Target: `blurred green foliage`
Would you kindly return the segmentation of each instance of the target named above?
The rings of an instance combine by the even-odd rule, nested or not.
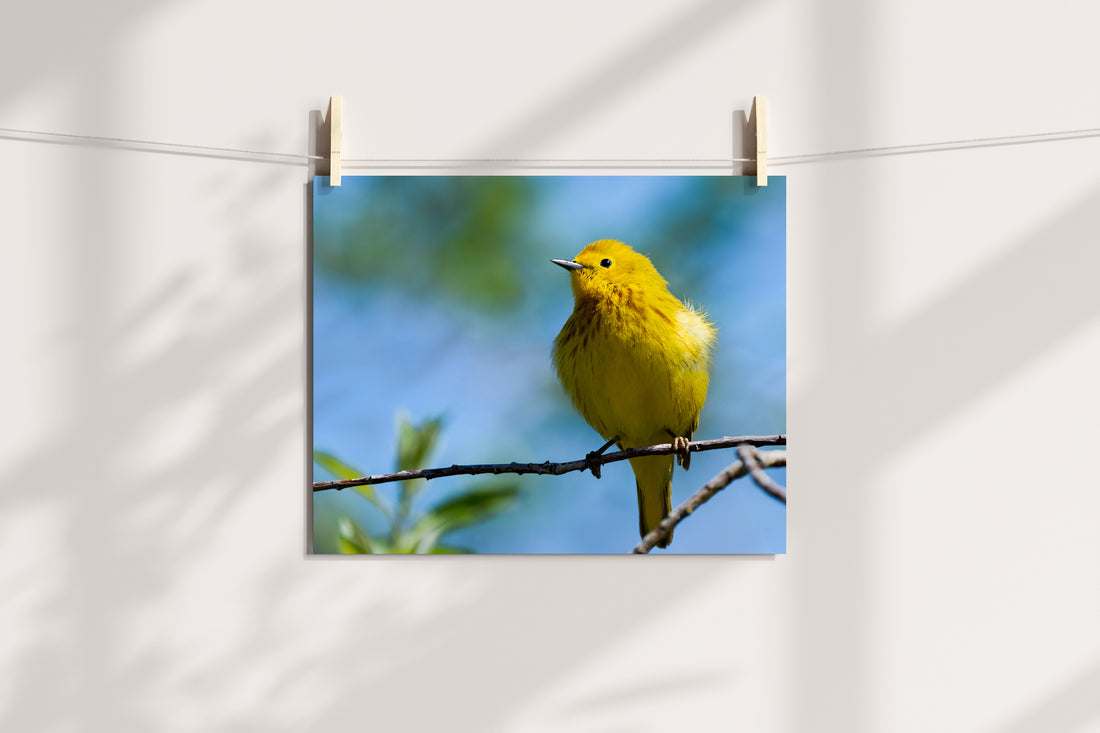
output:
[[[714,267],[713,257],[729,255],[729,248],[744,241],[744,223],[752,209],[755,187],[739,177],[713,176],[679,177],[661,187],[661,199],[639,203],[642,209],[634,219],[608,213],[606,223],[563,230],[587,235],[561,242],[540,220],[549,193],[569,186],[553,179],[512,176],[458,177],[403,176],[365,176],[357,189],[358,203],[330,214],[326,208],[315,215],[314,265],[349,284],[396,288],[472,308],[485,314],[500,315],[519,306],[532,295],[530,281],[535,272],[542,282],[558,282],[542,273],[548,257],[571,257],[596,237],[620,238],[659,263],[675,292],[691,292]],[[597,183],[586,183],[585,204],[592,213],[618,205],[614,193],[604,193]],[[330,206],[322,195],[316,206]],[[559,288],[542,291],[559,296]]]
[[[433,292],[485,310],[498,310],[514,306],[523,297],[517,259],[535,201],[530,181],[521,177],[494,177],[482,179],[478,185],[455,185],[454,178],[405,177],[372,177],[365,205],[355,208],[355,220],[332,227],[319,227],[315,233],[315,264],[349,281],[360,283],[393,283],[416,292]]]
[[[487,521],[510,508],[518,497],[519,482],[474,483],[420,511],[416,507],[416,500],[427,481],[417,479],[400,482],[396,501],[388,501],[371,485],[354,488],[379,514],[386,530],[371,534],[350,516],[344,515],[336,519],[336,548],[340,554],[465,554],[473,550],[444,542],[448,533]],[[397,416],[397,471],[417,470],[425,467],[441,434],[442,420],[436,416],[415,424],[405,413]],[[338,480],[368,475],[325,451],[314,451],[314,462]]]

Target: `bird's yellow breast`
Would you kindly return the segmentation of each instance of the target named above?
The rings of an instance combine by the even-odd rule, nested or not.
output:
[[[714,339],[714,330],[704,317],[681,303],[662,286],[663,293],[642,292],[637,288],[618,287],[598,298],[578,300],[574,311],[555,342],[553,358],[561,382],[585,420],[607,440],[616,439],[622,447],[634,447],[669,441],[674,436],[690,436],[695,429],[707,392],[710,347]]]

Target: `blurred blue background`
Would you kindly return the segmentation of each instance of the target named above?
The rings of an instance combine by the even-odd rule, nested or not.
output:
[[[767,187],[756,187],[754,177],[715,176],[517,177],[500,176],[346,177],[336,189],[317,177],[313,197],[313,445],[368,474],[395,470],[395,419],[402,412],[416,422],[438,415],[444,418],[440,442],[427,464],[575,461],[603,443],[565,398],[550,362],[551,343],[574,307],[568,274],[548,260],[574,257],[587,243],[600,238],[620,239],[650,257],[676,296],[705,310],[720,331],[709,394],[695,439],[786,432],[785,177],[770,176]],[[480,553],[626,553],[638,542],[634,480],[628,462],[605,465],[601,481],[586,473],[521,477],[517,501],[492,520],[454,532],[450,541]],[[784,553],[786,546],[786,508],[746,479],[737,480],[679,526],[667,553]],[[377,510],[353,490],[320,492],[314,495],[314,551],[332,552],[339,517],[349,516],[370,532],[385,527]],[[675,469],[672,500],[675,507],[737,457],[733,450],[694,453],[690,472]],[[425,484],[415,501],[429,503],[495,479],[453,476]],[[393,500],[394,484],[375,487],[377,492]],[[334,478],[315,465],[314,481]],[[785,485],[785,469],[769,471]]]

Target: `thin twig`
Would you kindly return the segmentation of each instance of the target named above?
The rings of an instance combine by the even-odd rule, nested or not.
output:
[[[661,539],[665,537],[683,520],[722,489],[729,485],[732,481],[749,473],[749,468],[739,459],[731,464],[719,474],[709,481],[699,490],[662,520],[657,527],[647,534],[633,550],[631,554],[644,554],[649,552]],[[786,451],[766,451],[759,454],[761,467],[778,467],[786,465]]]
[[[425,469],[341,480],[313,483],[313,491],[348,488],[358,486],[422,478],[427,480],[454,475],[505,474],[528,474],[561,475],[569,472],[597,468],[605,464],[643,456],[665,455],[678,452],[672,443],[629,449],[587,459],[558,463],[525,463],[454,465],[444,468]],[[733,447],[744,444],[755,446],[767,446],[786,445],[787,437],[783,434],[768,436],[743,436],[691,442],[688,446],[690,453]]]
[[[744,444],[738,447],[737,452],[752,478],[762,490],[785,504],[787,500],[786,489],[765,473],[760,462],[760,453],[755,447]]]

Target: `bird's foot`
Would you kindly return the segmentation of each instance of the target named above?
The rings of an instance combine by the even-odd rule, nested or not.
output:
[[[587,453],[585,461],[586,461],[585,469],[589,470],[595,478],[600,479],[601,477],[601,464],[596,462],[595,462],[601,454],[597,450]]]
[[[689,439],[683,436],[675,436],[672,442],[672,444],[676,452],[677,460],[678,464],[686,470],[690,467]]]

